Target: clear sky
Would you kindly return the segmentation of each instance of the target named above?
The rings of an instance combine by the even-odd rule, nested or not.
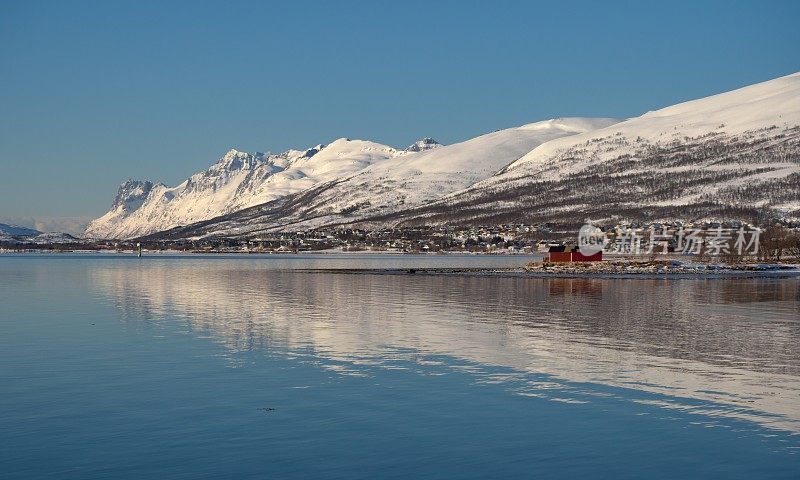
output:
[[[652,109],[800,71],[800,1],[629,2],[349,1],[307,2],[43,1],[0,1],[0,222],[99,216],[108,208],[120,182],[130,177],[157,180],[173,185],[211,164],[229,148],[275,152],[325,143],[340,137],[368,139],[402,147],[426,135],[448,144],[496,129],[559,116],[635,116]]]

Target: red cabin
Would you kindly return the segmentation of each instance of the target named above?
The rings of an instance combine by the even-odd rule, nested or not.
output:
[[[592,255],[587,256],[577,251],[571,252],[572,258],[570,259],[574,262],[589,262],[602,261],[602,251],[598,251]]]
[[[589,262],[602,261],[602,250],[592,255],[584,255],[578,251],[576,247],[556,246],[558,247],[551,247],[549,253],[549,261],[556,263],[581,262]]]

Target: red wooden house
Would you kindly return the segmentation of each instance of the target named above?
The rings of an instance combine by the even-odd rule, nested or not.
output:
[[[578,251],[577,247],[573,246],[555,246],[550,248],[548,261],[556,263],[581,262],[587,262],[602,261],[602,250],[592,255],[584,255]]]

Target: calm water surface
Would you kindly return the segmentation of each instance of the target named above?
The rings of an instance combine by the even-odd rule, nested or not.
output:
[[[800,280],[627,280],[492,278],[302,272],[298,268],[509,266],[525,262],[524,257],[382,256],[149,257],[68,255],[0,255],[0,477],[5,478],[625,478],[800,478]]]

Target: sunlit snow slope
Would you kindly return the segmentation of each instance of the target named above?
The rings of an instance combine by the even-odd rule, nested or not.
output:
[[[153,238],[198,238],[214,236],[255,236],[273,230],[297,230],[334,225],[387,226],[421,224],[492,224],[510,222],[550,222],[575,225],[591,220],[728,219],[757,220],[766,216],[800,216],[800,73],[658,110],[627,120],[572,118],[554,119],[497,131],[446,147],[426,138],[402,151],[370,142],[339,140],[320,150],[293,151],[277,156],[231,152],[217,165],[172,189],[147,182],[125,183],[111,211],[91,224],[87,232],[94,236],[127,238],[166,230]]]
[[[580,223],[587,219],[593,220],[622,218],[635,220],[725,218],[753,219],[762,214],[798,216],[800,212],[800,77],[798,73],[725,93],[664,108],[608,127],[554,140],[539,146],[497,174],[425,207],[406,212],[401,220],[412,223],[532,221]]]
[[[616,123],[615,119],[566,118],[549,120],[493,132],[453,145],[409,151],[386,162],[377,162],[349,176],[342,176],[298,193],[282,197],[261,206],[217,219],[212,224],[213,230],[204,231],[200,234],[231,235],[251,235],[269,229],[305,229],[331,224],[359,222],[375,217],[398,214],[410,208],[422,206],[438,199],[443,195],[465,188],[496,173],[537,146],[554,139],[577,134]]]
[[[131,180],[121,185],[117,196],[109,212],[89,224],[84,235],[88,237],[124,239],[148,234],[181,225],[185,225],[233,212],[311,187],[319,183],[351,174],[370,165],[383,162],[401,153],[390,147],[372,142],[342,138],[326,146],[321,145],[304,151],[292,150],[277,155],[257,153],[253,154],[231,150],[207,170],[193,175],[176,187],[171,187],[146,181]]]

